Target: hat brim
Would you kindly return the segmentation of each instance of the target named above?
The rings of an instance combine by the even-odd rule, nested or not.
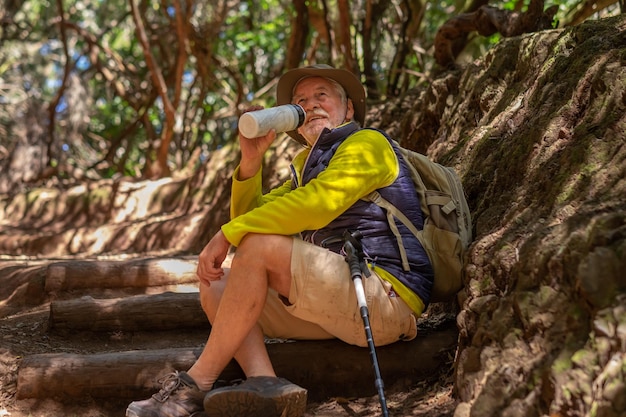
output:
[[[365,90],[361,82],[354,74],[349,71],[341,69],[337,69],[324,64],[305,67],[291,70],[282,75],[278,82],[276,91],[277,105],[290,104],[294,88],[301,79],[312,76],[328,78],[338,82],[344,89],[347,95],[352,101],[354,109],[354,119],[362,125],[364,124],[366,109],[366,97]],[[294,130],[287,133],[294,139],[303,144],[307,144],[304,137]]]

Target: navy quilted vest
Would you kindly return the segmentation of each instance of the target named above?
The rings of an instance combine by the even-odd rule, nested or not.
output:
[[[428,305],[434,276],[433,270],[427,255],[417,238],[400,222],[396,222],[406,249],[410,267],[410,271],[403,270],[396,239],[390,229],[384,209],[369,201],[359,200],[342,214],[322,229],[302,232],[302,236],[304,240],[326,247],[339,254],[343,243],[335,242],[347,228],[352,232],[359,230],[363,236],[362,243],[365,255],[370,262],[386,270],[419,296],[426,305]],[[420,202],[405,162],[393,144],[400,166],[399,176],[391,185],[378,190],[382,197],[389,201],[406,215],[419,230],[423,229],[423,216],[420,206]],[[354,122],[332,130],[325,130],[311,150],[302,177],[303,184],[307,183],[327,167],[340,144],[360,128]],[[293,188],[297,186],[295,179],[291,181]],[[334,239],[334,243],[326,244]]]

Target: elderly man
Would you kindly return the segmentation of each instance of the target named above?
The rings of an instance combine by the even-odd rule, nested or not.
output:
[[[322,65],[290,70],[282,76],[277,86],[277,104],[299,104],[306,112],[305,124],[288,134],[307,147],[292,160],[292,179],[263,196],[261,186],[262,158],[277,134],[273,130],[263,137],[252,138],[240,137],[241,161],[233,176],[231,218],[211,239],[200,254],[197,272],[203,309],[212,324],[210,335],[201,355],[189,371],[170,374],[163,383],[163,388],[150,399],[131,403],[126,417],[189,416],[206,410],[207,416],[302,416],[306,407],[306,390],[276,375],[265,348],[264,337],[316,340],[338,338],[350,344],[367,346],[351,275],[337,238],[346,230],[361,232],[363,250],[372,275],[363,281],[367,297],[374,340],[378,346],[416,337],[416,320],[429,301],[434,273],[425,251],[410,231],[397,222],[408,257],[409,270],[404,266],[385,210],[362,198],[375,190],[401,210],[419,229],[423,228],[422,212],[405,163],[392,143],[379,131],[361,128],[365,117],[365,91],[359,80],[350,72]],[[244,383],[215,389],[214,383],[232,358],[236,359],[247,377]],[[232,245],[236,248],[230,271],[221,267]]]

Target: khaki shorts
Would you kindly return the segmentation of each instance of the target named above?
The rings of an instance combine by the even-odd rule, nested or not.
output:
[[[363,322],[358,305],[353,281],[346,261],[344,257],[328,250],[294,238],[291,266],[292,279],[288,305],[280,299],[275,291],[270,290],[267,301],[259,322],[264,334],[272,338],[315,340],[337,338],[354,345],[367,346]],[[410,308],[392,289],[391,284],[372,272],[370,276],[362,279],[367,301],[370,323],[375,344],[383,345],[402,340],[412,340],[417,334],[416,319]]]

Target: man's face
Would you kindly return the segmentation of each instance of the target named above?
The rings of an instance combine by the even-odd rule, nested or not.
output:
[[[353,103],[350,99],[343,101],[342,96],[337,89],[338,87],[328,80],[321,77],[309,77],[300,81],[295,88],[292,99],[292,103],[301,105],[306,113],[306,118],[305,123],[297,130],[312,147],[315,142],[324,128],[332,129],[352,119],[354,115]]]

